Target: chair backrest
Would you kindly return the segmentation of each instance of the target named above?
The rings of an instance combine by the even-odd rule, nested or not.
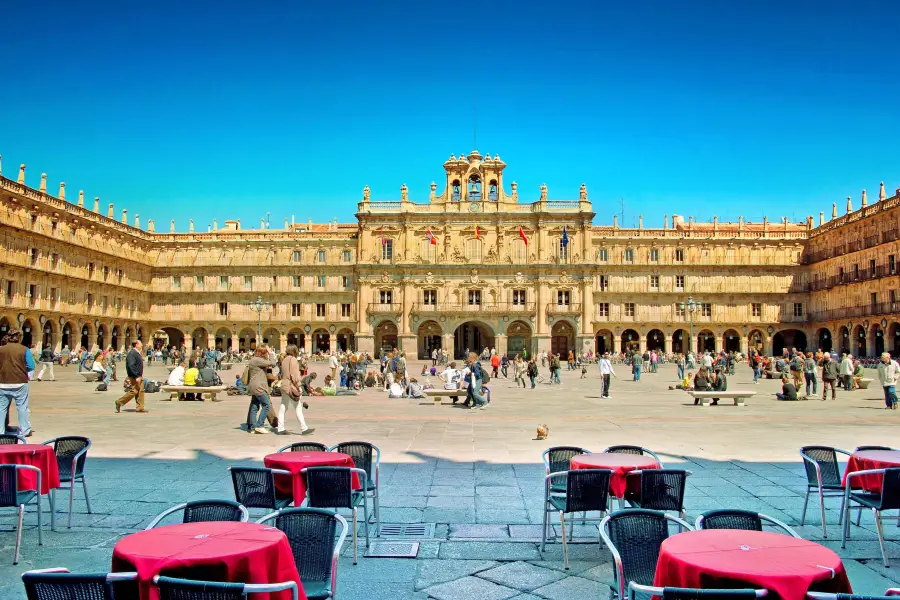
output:
[[[316,451],[327,452],[329,448],[324,444],[316,442],[297,442],[283,447],[278,450],[278,452],[311,452]]]
[[[4,464],[0,466],[0,506],[5,507],[12,507],[17,506],[17,489],[18,484],[17,475],[17,465],[12,464],[8,465]]]
[[[806,446],[801,449],[801,454],[810,460],[803,460],[809,485],[817,486],[818,484],[815,465],[818,465],[822,480],[822,485],[830,485],[841,486],[841,474],[837,458],[837,454],[834,448],[823,446]]]
[[[890,510],[900,508],[900,468],[895,467],[885,469],[882,484],[881,495],[882,493],[880,510]]]
[[[19,436],[15,434],[0,434],[0,445],[13,445],[19,443],[25,443],[25,440]]]
[[[332,447],[331,450],[349,455],[353,460],[355,468],[363,469],[366,473],[370,481],[374,481],[374,468],[380,455],[380,451],[372,443],[357,441],[349,441],[340,443]]]
[[[566,508],[565,512],[569,513],[583,511],[606,511],[608,507],[608,498],[612,471],[608,469],[587,469],[583,470],[572,470],[567,472]]]
[[[236,501],[249,508],[276,508],[276,497],[273,472],[269,469],[254,467],[231,467],[231,471]]]
[[[228,521],[239,522],[245,520],[245,510],[238,502],[227,500],[201,500],[195,501],[187,502],[183,510],[183,523],[207,522],[220,521]]]
[[[641,592],[648,596],[658,597],[664,600],[754,600],[768,595],[768,590],[762,589],[758,590],[752,589],[703,589],[668,587],[662,588],[658,587],[637,585],[630,581],[629,588],[629,597],[634,598],[637,592]]]
[[[809,600],[894,600],[900,593],[895,589],[888,589],[884,596],[872,595],[850,594],[807,591],[806,598]]]
[[[640,501],[641,507],[656,510],[665,510],[682,511],[683,509],[686,480],[688,474],[686,470],[668,469],[646,469],[641,472],[641,492]]]
[[[615,512],[608,517],[607,524],[609,539],[618,552],[622,563],[624,582],[634,581],[639,584],[652,585],[655,575],[655,571],[662,542],[669,537],[668,520],[663,512],[643,509],[628,509]]]
[[[611,446],[605,449],[604,453],[626,454],[639,455],[644,455],[645,453],[643,448],[639,446],[627,445],[617,445],[615,446]]]
[[[309,467],[305,469],[303,475],[306,479],[308,506],[314,508],[352,508],[352,472],[350,467],[323,467]]]
[[[723,529],[763,531],[763,524],[758,512],[738,509],[721,509],[719,510],[712,510],[703,514],[697,519],[696,524],[698,529]]]
[[[870,445],[863,445],[865,446],[860,446],[855,449],[854,452],[869,451],[891,451],[894,449],[886,446]]]
[[[275,527],[284,532],[290,544],[296,565],[302,581],[306,582],[313,581],[331,584],[336,547],[335,538],[338,522],[342,524],[341,540],[338,546],[346,535],[347,527],[346,522],[332,511],[324,509],[302,507],[279,510],[274,517]]]
[[[80,452],[89,448],[91,444],[89,438],[78,436],[65,436],[52,440],[55,454],[57,458],[59,474],[62,480],[82,476],[87,455],[86,451],[77,459],[73,473],[73,458]]]
[[[549,448],[543,452],[542,457],[550,473],[564,472],[570,470],[570,462],[573,457],[584,454],[590,454],[590,452],[584,448],[572,446],[558,446]]]
[[[74,598],[90,600],[113,600],[111,584],[107,580],[107,573],[80,574],[63,572],[44,573],[36,572],[26,572],[22,574],[22,579],[28,600],[57,600],[65,598]]]
[[[240,583],[213,582],[188,580],[159,576],[155,581],[159,594],[160,600],[241,600],[246,599],[245,584]]]

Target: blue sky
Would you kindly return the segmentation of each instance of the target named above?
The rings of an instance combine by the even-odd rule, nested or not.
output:
[[[662,215],[675,212],[704,219],[802,218],[858,198],[864,187],[873,200],[883,179],[890,195],[900,184],[900,3],[894,2],[530,2],[309,2],[162,2],[17,2],[4,4],[0,49],[4,64],[0,114],[4,175],[15,178],[19,162],[28,163],[28,182],[37,188],[41,172],[47,172],[51,192],[65,179],[70,200],[83,188],[90,205],[94,196],[166,229],[171,218],[182,231],[191,217],[199,230],[214,219],[241,218],[247,227],[270,211],[272,226],[281,226],[285,218],[350,221],[367,183],[374,199],[399,199],[399,185],[407,183],[413,201],[427,201],[430,181],[440,182],[446,157],[472,150],[472,104],[477,94],[478,151],[500,155],[508,165],[505,182],[518,181],[521,200],[535,200],[544,181],[551,199],[576,199],[580,183],[586,183],[600,224],[610,224],[624,197],[626,226],[643,213],[646,226],[662,226]]]

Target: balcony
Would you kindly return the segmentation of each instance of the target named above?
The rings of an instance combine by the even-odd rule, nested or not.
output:
[[[559,304],[551,303],[546,306],[546,313],[549,315],[580,315],[582,311],[582,307],[581,303]]]
[[[465,304],[445,302],[434,304],[415,303],[412,307],[412,312],[422,314],[448,314],[471,313],[485,313],[503,315],[535,315],[536,306],[535,302],[517,303],[505,302]]]
[[[879,302],[861,305],[810,312],[809,315],[811,321],[818,322],[836,320],[843,320],[849,318],[894,314],[900,313],[900,302]]]
[[[369,303],[367,310],[368,314],[398,314],[402,313],[402,303]]]

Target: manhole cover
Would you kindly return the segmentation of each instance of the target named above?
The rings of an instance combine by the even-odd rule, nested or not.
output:
[[[364,556],[367,558],[416,558],[419,550],[419,542],[408,542],[392,541],[390,542],[372,542],[369,547]]]
[[[430,539],[434,537],[435,523],[420,523],[416,524],[380,524],[378,537],[384,538],[401,539]]]

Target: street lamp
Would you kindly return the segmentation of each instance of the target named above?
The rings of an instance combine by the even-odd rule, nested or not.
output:
[[[258,296],[255,302],[251,302],[249,305],[250,310],[256,312],[258,316],[257,338],[257,345],[259,344],[262,338],[261,333],[261,313],[266,307],[262,300],[261,296]]]
[[[689,316],[689,336],[687,346],[687,352],[691,353],[691,345],[693,337],[692,329],[693,321],[693,315],[699,308],[699,303],[695,302],[692,296],[688,296],[687,303],[680,303],[679,307],[681,311],[686,311]]]

